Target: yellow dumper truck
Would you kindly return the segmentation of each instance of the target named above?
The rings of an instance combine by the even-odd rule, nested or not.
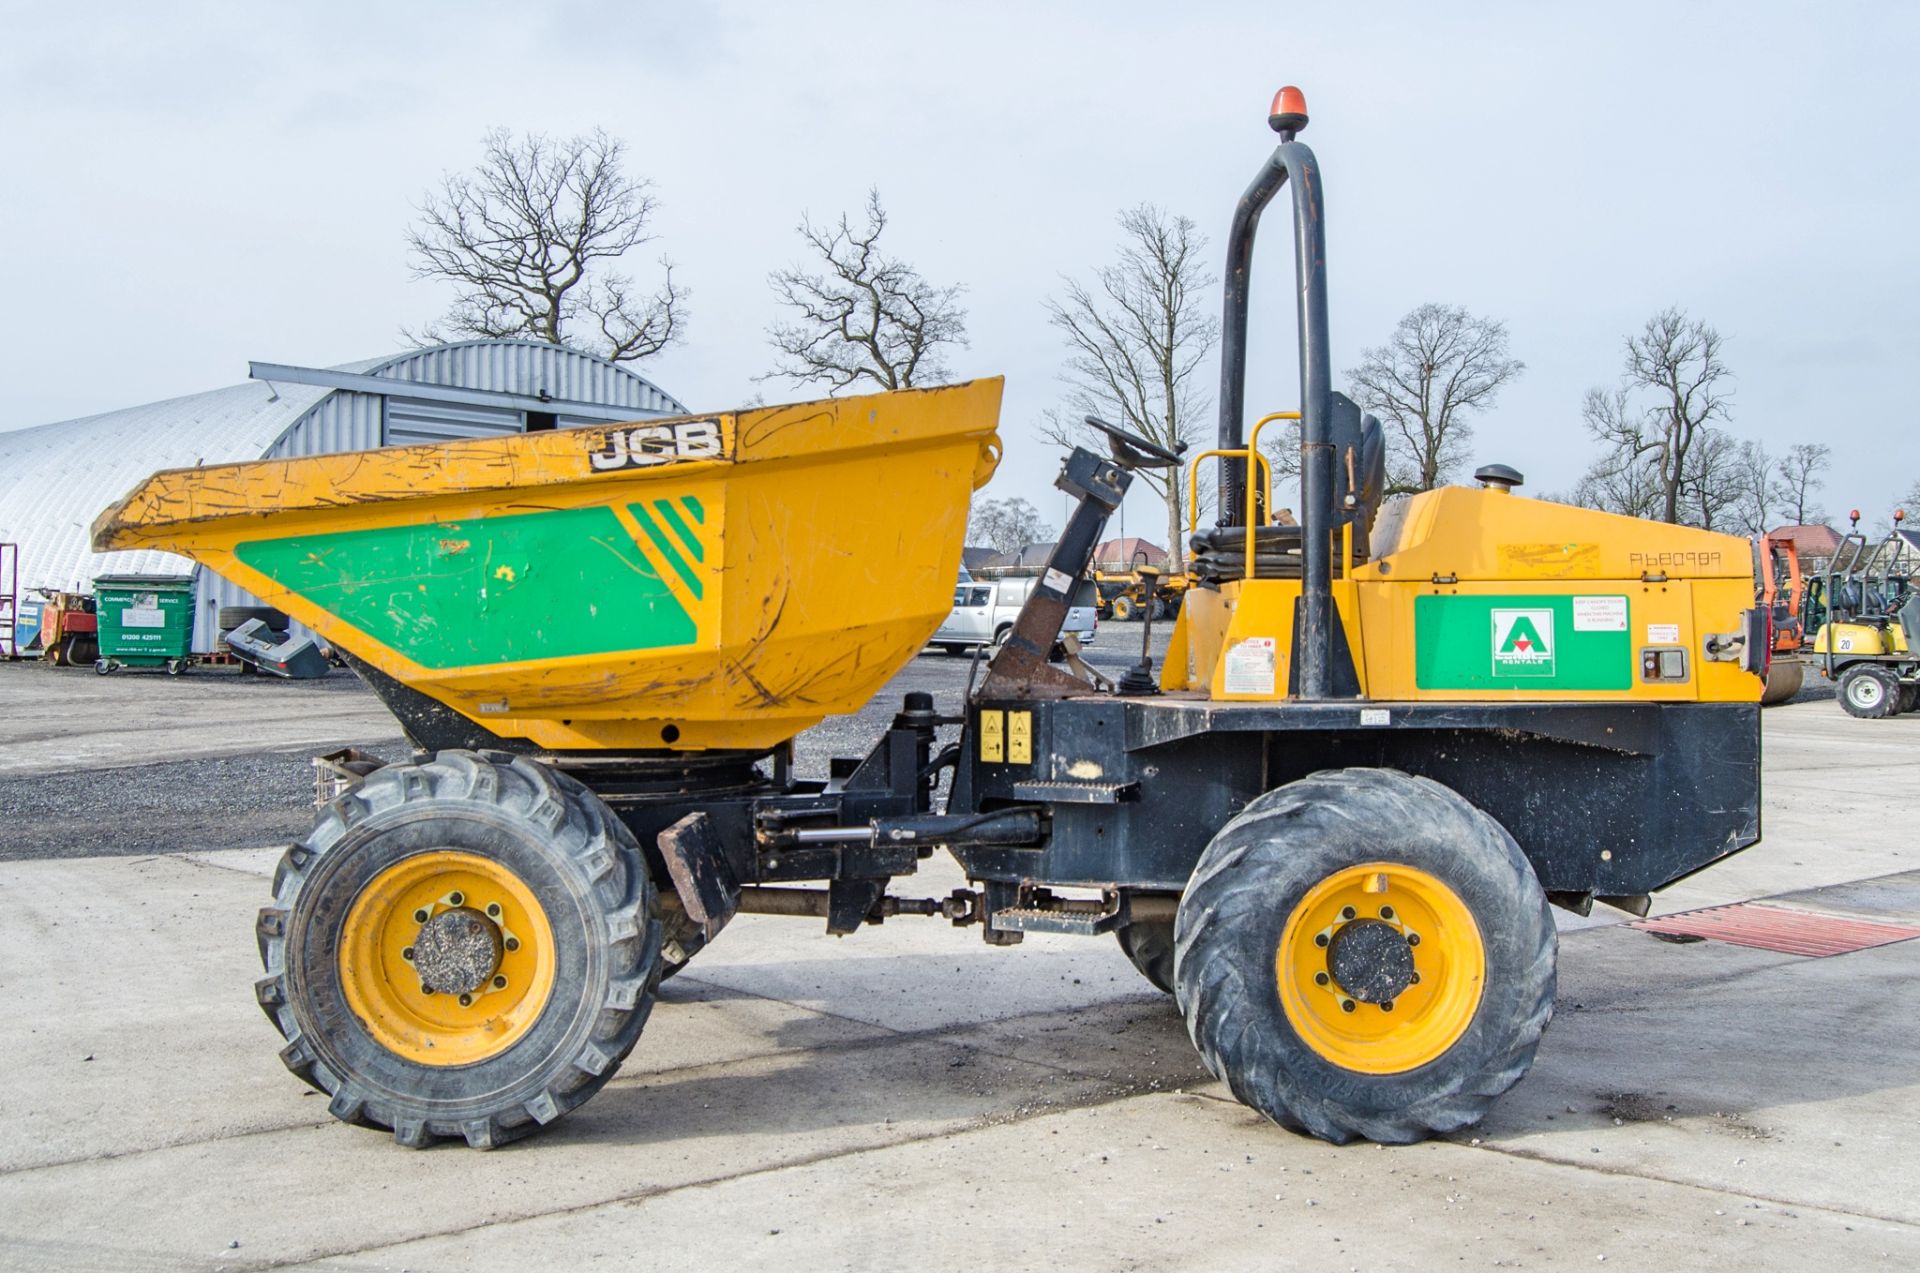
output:
[[[410,1147],[445,1137],[491,1147],[553,1121],[598,1091],[637,1042],[658,988],[742,912],[816,916],[835,934],[901,915],[940,917],[1011,946],[1029,932],[1113,934],[1144,976],[1174,996],[1207,1066],[1274,1121],[1331,1140],[1409,1141],[1469,1125],[1526,1072],[1554,1004],[1556,937],[1548,906],[1646,908],[1649,894],[1759,838],[1759,714],[1768,643],[1744,540],[1524,499],[1511,469],[1381,506],[1381,428],[1331,385],[1320,167],[1297,136],[1306,107],[1289,88],[1269,115],[1282,140],[1241,199],[1228,240],[1218,447],[1221,524],[1194,534],[1192,580],[1163,667],[1116,690],[1046,660],[1070,597],[1136,471],[1187,461],[1111,427],[1108,449],[1067,455],[1058,484],[1079,502],[1039,583],[958,716],[912,693],[869,751],[809,777],[793,771],[792,738],[829,714],[855,712],[923,646],[949,610],[971,495],[996,469],[999,381],[607,427],[160,473],[99,518],[99,548],[159,547],[193,556],[318,632],[385,698],[420,751],[338,795],[284,857],[259,920],[259,1002],[286,1040],[282,1059],[346,1121],[386,1129]],[[1299,524],[1282,523],[1243,413],[1250,258],[1260,211],[1283,189],[1293,197],[1303,441]],[[902,895],[891,886],[941,850],[957,859],[973,886],[940,898]]]

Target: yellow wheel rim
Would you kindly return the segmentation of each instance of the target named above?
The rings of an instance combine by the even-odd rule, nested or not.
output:
[[[1309,889],[1287,920],[1276,956],[1276,973],[1281,1004],[1296,1033],[1314,1052],[1332,1064],[1360,1073],[1393,1074],[1415,1069],[1440,1057],[1462,1037],[1477,1011],[1485,982],[1485,948],[1478,926],[1463,900],[1436,876],[1402,864],[1380,862],[1357,865],[1330,875]]]
[[[475,1063],[504,1052],[534,1024],[550,996],[555,971],[554,942],[546,914],[522,879],[498,863],[463,851],[434,851],[411,856],[384,869],[364,886],[348,910],[339,945],[341,983],[350,1008],[376,1041],[395,1054],[424,1065],[453,1066]],[[448,978],[445,966],[420,953],[444,947],[449,932],[465,938],[480,954],[463,962],[459,975],[438,986],[428,984],[436,976]]]

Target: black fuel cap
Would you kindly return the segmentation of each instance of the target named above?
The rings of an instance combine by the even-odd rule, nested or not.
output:
[[[1511,467],[1500,464],[1489,464],[1477,469],[1473,477],[1484,486],[1509,489],[1522,485],[1524,481],[1523,475]]]

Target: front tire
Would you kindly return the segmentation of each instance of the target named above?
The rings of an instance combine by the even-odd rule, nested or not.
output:
[[[417,1148],[447,1136],[487,1149],[517,1138],[577,1107],[607,1082],[636,1042],[652,1004],[662,944],[657,898],[633,835],[578,782],[544,765],[507,754],[449,751],[422,763],[384,766],[330,805],[306,840],[289,849],[275,875],[274,904],[261,911],[257,933],[267,976],[257,983],[257,999],[288,1042],[280,1055],[291,1071],[332,1098],[328,1110],[343,1121],[391,1129],[398,1143]]]
[[[1861,663],[1848,668],[1842,673],[1838,685],[1838,696],[1845,711],[1857,719],[1884,719],[1897,714],[1900,709],[1900,690],[1898,680],[1891,671],[1877,664]]]
[[[1553,1008],[1557,939],[1545,897],[1530,864],[1504,829],[1453,791],[1426,779],[1380,768],[1318,773],[1258,798],[1220,831],[1201,858],[1177,913],[1175,991],[1201,1057],[1240,1099],[1280,1124],[1338,1144],[1360,1138],[1404,1144],[1471,1125],[1526,1073]]]

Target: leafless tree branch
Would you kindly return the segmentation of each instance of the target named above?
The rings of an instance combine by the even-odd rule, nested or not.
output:
[[[879,240],[888,223],[877,189],[867,195],[864,226],[856,227],[844,213],[833,226],[818,226],[804,216],[798,230],[821,271],[790,267],[768,277],[779,303],[794,315],[768,328],[777,359],[774,369],[758,379],[779,379],[795,384],[825,384],[833,394],[866,382],[873,388],[893,390],[937,381],[949,374],[943,355],[947,347],[966,347],[965,312],[959,303],[961,286],[939,287],[927,281],[913,267],[880,251]]]
[[[638,295],[629,278],[595,263],[616,261],[649,238],[647,227],[658,206],[646,181],[629,178],[623,172],[625,144],[602,131],[558,141],[536,133],[519,137],[504,129],[487,133],[482,160],[471,172],[447,175],[426,196],[407,241],[415,277],[449,279],[455,286],[455,301],[444,317],[411,338],[526,338],[585,349],[618,362],[650,357],[680,337],[687,319],[687,290],[674,282],[671,265],[663,260],[664,283],[650,294]],[[583,342],[576,339],[576,320],[591,320],[601,339]]]
[[[1525,371],[1524,362],[1508,357],[1508,336],[1504,323],[1476,316],[1461,307],[1427,303],[1403,316],[1385,346],[1364,350],[1361,365],[1347,373],[1361,407],[1380,414],[1387,431],[1390,484],[1399,491],[1429,490],[1444,482],[1461,461],[1472,432],[1467,417],[1492,405],[1502,388]]]
[[[1047,303],[1050,321],[1063,337],[1067,352],[1062,378],[1069,388],[1064,407],[1048,414],[1043,434],[1066,446],[1089,436],[1081,418],[1094,414],[1170,449],[1198,440],[1210,400],[1196,378],[1219,336],[1210,289],[1218,282],[1201,260],[1207,241],[1191,220],[1143,203],[1119,214],[1123,244],[1115,261],[1095,270],[1090,283],[1066,278],[1062,292]],[[1182,469],[1144,470],[1137,476],[1164,499],[1168,516],[1168,546],[1174,562],[1184,562],[1186,494]]]

